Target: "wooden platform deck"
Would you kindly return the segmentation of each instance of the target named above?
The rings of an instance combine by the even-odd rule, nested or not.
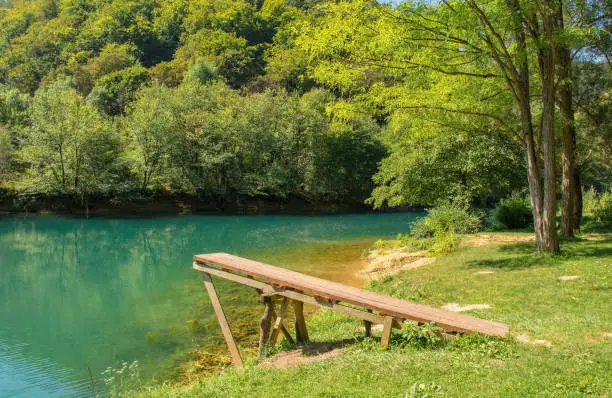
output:
[[[477,332],[485,335],[506,336],[508,329],[507,325],[470,316],[464,315],[371,292],[274,266],[224,253],[199,254],[194,257],[196,263],[215,265],[223,269],[241,273],[267,282],[278,288],[292,288],[309,294],[309,295],[339,302],[344,302],[376,311],[383,315],[404,319],[409,319],[419,322],[435,322],[440,327],[448,331],[463,332]]]
[[[224,253],[195,254],[193,268],[201,272],[204,279],[204,284],[210,298],[235,365],[242,366],[242,359],[219,300],[211,276],[221,277],[256,289],[261,302],[265,305],[264,314],[259,323],[260,328],[259,349],[260,356],[266,346],[274,345],[281,331],[287,340],[294,341],[284,324],[288,303],[292,304],[295,317],[295,336],[298,343],[308,342],[308,333],[303,313],[303,303],[315,305],[359,318],[364,321],[366,335],[370,335],[372,323],[384,325],[381,340],[382,347],[388,347],[392,328],[400,326],[403,321],[408,319],[421,323],[433,322],[446,332],[477,333],[492,336],[505,336],[508,332],[508,325],[447,311],[441,309],[371,292],[297,272]],[[282,299],[276,316],[273,298]]]

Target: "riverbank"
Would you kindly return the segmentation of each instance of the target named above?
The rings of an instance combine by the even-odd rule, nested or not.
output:
[[[174,215],[197,214],[332,214],[373,212],[372,206],[364,204],[362,200],[348,200],[340,198],[312,198],[292,196],[288,197],[263,197],[239,195],[219,196],[175,194],[168,192],[160,192],[144,194],[138,192],[126,193],[121,195],[93,197],[85,199],[69,195],[35,196],[19,196],[15,192],[0,190],[0,215],[21,213],[62,214],[114,216],[137,215]],[[396,208],[379,209],[375,212],[405,212],[409,211],[422,212],[423,208],[416,205]]]
[[[311,339],[316,342],[337,342],[351,337],[352,341],[341,351],[319,362],[284,368],[261,366],[251,359],[248,366],[241,370],[230,368],[215,376],[196,378],[187,385],[179,387],[163,386],[144,390],[143,396],[305,396],[457,396],[576,396],[586,394],[605,396],[612,393],[612,383],[609,378],[612,368],[612,316],[608,310],[612,295],[609,286],[612,275],[612,234],[589,234],[563,244],[564,253],[554,258],[535,254],[528,234],[513,234],[515,241],[481,237],[432,263],[370,282],[368,289],[426,304],[456,309],[473,315],[510,324],[511,337],[503,340],[479,338],[461,339],[459,343],[441,347],[421,347],[392,345],[389,351],[380,351],[375,341],[363,338],[362,324],[354,319],[326,311],[319,311],[309,318]]]

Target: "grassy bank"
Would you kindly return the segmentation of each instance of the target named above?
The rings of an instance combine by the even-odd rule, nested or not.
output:
[[[253,361],[243,370],[228,369],[217,376],[197,379],[189,385],[178,387],[163,386],[145,390],[143,396],[396,396],[535,396],[612,396],[612,315],[610,311],[612,271],[612,234],[592,234],[563,244],[564,253],[556,258],[536,255],[530,242],[498,243],[460,248],[428,265],[371,283],[367,288],[402,298],[436,306],[452,303],[463,305],[488,303],[492,308],[466,312],[480,317],[508,323],[512,337],[502,340],[479,338],[465,338],[442,346],[424,347],[394,345],[387,351],[381,351],[374,340],[363,340],[360,321],[325,311],[316,312],[309,320],[311,339],[318,341],[335,341],[351,337],[355,339],[340,355],[316,363],[284,369],[260,367]],[[579,276],[574,279],[562,280],[568,276]]]

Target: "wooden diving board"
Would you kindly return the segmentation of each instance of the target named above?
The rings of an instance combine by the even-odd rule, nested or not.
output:
[[[288,301],[292,301],[296,318],[296,335],[298,341],[307,340],[307,333],[301,307],[302,303],[312,304],[348,314],[363,319],[366,324],[366,332],[369,332],[372,323],[384,324],[382,340],[383,347],[388,345],[391,329],[405,320],[412,320],[421,323],[433,322],[446,332],[475,333],[493,336],[506,336],[508,331],[507,325],[408,301],[368,291],[240,257],[224,253],[195,254],[193,267],[205,275],[205,283],[214,275],[253,287],[258,290],[261,300],[267,307],[261,322],[260,351],[267,337],[265,329],[274,313],[274,307],[270,298],[277,297],[284,298],[272,334],[275,340],[280,330],[287,337],[288,333],[283,323],[283,317]],[[224,333],[231,351],[237,351],[228,326]],[[214,307],[220,322],[227,325],[223,312]],[[206,285],[212,301],[216,293],[211,294],[212,281]],[[234,362],[239,365],[241,361],[238,356],[239,361],[234,358]]]

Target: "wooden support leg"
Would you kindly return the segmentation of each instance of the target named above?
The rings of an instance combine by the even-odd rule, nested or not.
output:
[[[388,317],[385,317],[383,325],[384,325],[383,330],[381,341],[381,345],[385,350],[388,346],[390,341],[391,332],[393,327],[393,323],[394,319],[391,317],[386,316]]]
[[[270,338],[270,343],[273,348],[276,344],[279,333],[284,328],[283,321],[286,310],[288,303],[288,299],[284,298],[281,303],[279,310],[278,317],[277,315],[276,319]]]
[[[296,339],[298,343],[305,343],[309,341],[309,339],[305,319],[303,313],[303,304],[301,301],[293,300],[292,302],[295,314]]]
[[[222,330],[223,335],[228,346],[233,363],[237,367],[241,367],[244,365],[237,346],[226,318],[210,275],[202,272],[205,287],[209,296]]]
[[[263,355],[265,347],[266,347],[270,337],[270,333],[271,325],[273,310],[271,299],[268,297],[264,297],[263,301],[265,305],[264,313],[260,321],[260,334],[258,354],[259,358]]]
[[[367,337],[371,337],[371,332],[372,322],[365,320],[364,319],[365,336]],[[367,311],[372,314],[372,310],[368,309]]]

